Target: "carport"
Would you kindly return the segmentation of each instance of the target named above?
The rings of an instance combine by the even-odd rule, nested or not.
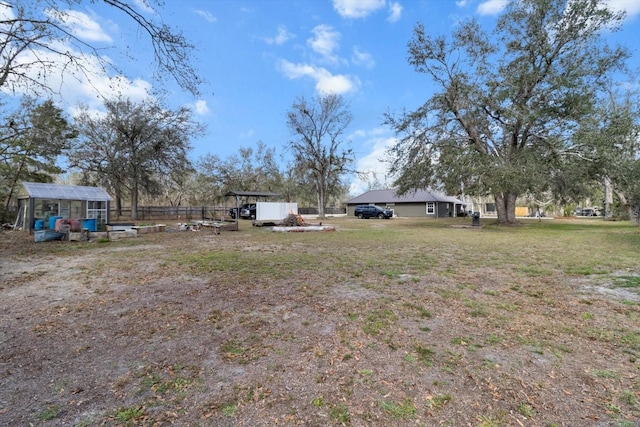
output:
[[[225,197],[235,197],[235,206],[237,214],[235,215],[235,219],[236,227],[240,226],[239,225],[239,209],[241,205],[240,200],[243,199],[248,201],[251,198],[255,198],[256,203],[262,197],[265,201],[269,198],[278,198],[282,196],[277,193],[269,192],[247,191],[230,191],[225,194]]]

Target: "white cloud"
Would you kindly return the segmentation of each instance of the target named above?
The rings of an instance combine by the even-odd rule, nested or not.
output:
[[[480,15],[495,15],[501,12],[508,4],[509,0],[487,0],[482,3],[478,6],[477,11]]]
[[[68,106],[68,111],[71,116],[75,116],[79,110],[78,106],[82,104],[98,114],[103,111],[104,105],[103,100],[123,96],[135,102],[138,102],[148,98],[151,90],[151,84],[145,80],[137,79],[132,81],[123,76],[119,76],[111,78],[104,76],[100,78],[93,78],[91,82],[83,81],[73,82],[70,84],[66,80],[60,96]]]
[[[102,75],[97,78],[92,82],[91,86],[99,91],[100,94],[106,97],[111,96],[111,97],[121,95],[125,96],[133,101],[139,101],[148,98],[153,86],[147,81],[142,79],[137,79],[131,80],[124,76],[109,77]],[[87,96],[96,95],[92,89],[86,92]],[[86,82],[83,87],[87,87]]]
[[[319,93],[329,93],[342,94],[355,91],[360,85],[359,80],[355,77],[344,75],[334,75],[324,68],[306,64],[295,64],[285,60],[281,60],[279,65],[282,72],[290,79],[296,79],[306,77],[313,79],[316,83],[316,91]]]
[[[468,0],[457,0],[456,3],[457,6],[463,8],[461,7],[465,7],[468,3]]]
[[[353,50],[353,55],[352,60],[355,64],[363,66],[370,69],[375,66],[375,62],[371,54],[367,52],[361,52],[357,46]]]
[[[208,106],[206,100],[198,100],[193,106],[193,110],[199,115],[205,115],[209,113],[210,111]]]
[[[75,106],[71,106],[68,110],[69,115],[75,119],[79,114],[84,113],[88,113],[92,118],[96,119],[100,119],[105,118],[107,114],[105,110],[101,110],[94,108],[89,108],[85,105],[81,106],[76,104]]]
[[[372,141],[385,135],[388,132],[383,128],[379,127],[372,129],[368,130],[362,129],[358,129],[354,131],[349,135],[349,139],[355,139],[370,138]]]
[[[16,18],[15,14],[11,5],[3,2],[1,3],[0,4],[0,20],[6,21],[11,20]]]
[[[207,22],[212,23],[216,23],[217,21],[217,17],[209,12],[204,10],[195,10],[195,13],[203,17]]]
[[[151,5],[148,0],[134,0],[133,2],[137,8],[147,13],[154,14],[155,14],[155,11]]]
[[[396,2],[392,2],[389,6],[389,15],[387,19],[387,21],[388,21],[393,23],[398,21],[401,17],[403,8],[400,4]]]
[[[604,0],[603,3],[610,9],[614,11],[625,11],[628,17],[633,17],[640,14],[640,0]],[[478,5],[477,12],[481,15],[495,15],[501,12],[508,4],[509,0],[487,0]],[[460,7],[466,6],[468,4],[468,0],[459,0],[455,3]]]
[[[631,17],[640,14],[640,1],[636,0],[605,0],[605,5],[610,9],[617,11],[625,11],[629,17]]]
[[[30,49],[24,50],[15,60],[14,64],[21,67],[20,71],[24,78],[17,80],[14,75],[0,89],[2,93],[14,98],[37,91],[41,93],[40,89],[31,82],[36,81],[51,90],[50,96],[68,106],[69,112],[73,112],[78,104],[82,104],[91,109],[102,109],[103,99],[119,96],[125,96],[136,102],[140,101],[150,96],[153,88],[150,82],[141,78],[131,79],[119,74],[117,70],[118,66],[113,59],[105,54],[98,56],[90,49],[70,42],[62,37],[57,40],[48,40],[47,49],[35,45]],[[102,21],[93,15],[77,10],[58,10],[48,9],[42,11],[44,16],[58,22],[72,35],[92,46],[96,46],[102,43],[115,43],[106,29],[117,31],[117,27],[110,21]],[[0,16],[10,16],[14,13],[12,9],[0,6]],[[197,111],[202,113],[208,110],[205,102],[197,105]],[[100,23],[114,26],[102,28]]]
[[[111,37],[105,32],[104,32],[99,23],[87,14],[79,11],[70,10],[66,11],[57,11],[49,9],[44,12],[47,16],[58,21],[69,30],[69,32],[79,39],[88,42],[112,42]]]
[[[285,26],[281,25],[278,27],[277,36],[270,38],[265,38],[266,43],[270,44],[281,45],[283,44],[295,36],[287,30]]]
[[[364,18],[385,6],[385,0],[333,0],[333,5],[338,14],[344,18]]]
[[[366,178],[357,177],[350,187],[350,193],[355,196],[360,194],[368,190],[370,185],[374,182],[388,188],[391,187],[393,179],[388,172],[389,163],[386,161],[388,149],[397,144],[397,139],[393,137],[385,137],[383,129],[375,129],[372,131],[358,131],[354,134],[362,138],[367,136],[371,139],[366,140],[364,145],[370,148],[370,152],[356,161],[356,169],[360,172],[366,175]]]
[[[24,94],[31,93],[30,88],[23,86],[28,81],[37,81],[50,88],[64,104],[72,106],[81,103],[95,109],[102,108],[103,98],[108,98],[120,95],[124,95],[135,101],[141,100],[149,96],[152,88],[150,83],[142,79],[131,80],[123,76],[109,76],[105,69],[105,64],[111,63],[110,58],[104,56],[100,58],[74,50],[73,46],[63,41],[54,41],[49,44],[52,50],[31,50],[23,51],[16,59],[16,64],[23,64],[22,71],[27,78],[20,81],[10,81],[8,85],[3,85],[2,92],[7,93],[10,87],[14,87],[15,91],[9,96],[19,96]],[[53,52],[66,52],[80,59],[77,63],[69,63],[67,58]],[[48,68],[41,67],[43,63],[49,64]]]
[[[341,75],[334,75],[324,69],[319,69],[317,74],[314,78],[316,79],[316,90],[320,93],[330,93],[341,94],[351,92],[355,90],[359,87],[359,80],[351,76]]]
[[[315,72],[316,68],[310,65],[300,64],[295,64],[285,60],[280,60],[280,67],[284,74],[291,79],[299,78],[305,76],[312,76]]]
[[[323,56],[323,58],[331,62],[336,62],[337,60],[333,53],[339,46],[340,33],[336,31],[329,25],[322,24],[313,28],[314,37],[307,40],[307,44],[317,53]]]

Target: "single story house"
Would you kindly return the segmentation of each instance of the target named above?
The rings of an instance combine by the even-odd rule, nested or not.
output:
[[[24,182],[18,192],[18,217],[15,225],[30,232],[40,229],[54,229],[55,219],[78,220],[96,228],[92,231],[102,230],[109,221],[110,203],[112,199],[104,189],[97,187]]]
[[[403,195],[398,195],[395,189],[388,189],[384,190],[370,190],[346,202],[347,210],[347,215],[352,216],[357,205],[370,204],[394,210],[394,216],[409,217],[432,217],[436,218],[461,216],[465,214],[465,204],[460,200],[435,190],[429,189],[425,189],[409,192]]]

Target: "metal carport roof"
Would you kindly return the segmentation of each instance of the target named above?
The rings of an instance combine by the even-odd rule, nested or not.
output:
[[[225,194],[225,197],[280,197],[281,194],[270,192],[245,191],[230,191]]]

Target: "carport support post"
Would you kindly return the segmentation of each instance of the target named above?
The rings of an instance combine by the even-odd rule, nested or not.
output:
[[[239,199],[239,195],[235,195],[236,203],[235,218],[236,226],[236,230],[239,230],[239,224],[240,210]]]
[[[35,212],[35,201],[33,197],[29,197],[28,202],[28,208],[25,208],[25,213],[26,213],[28,209],[28,223],[29,221],[28,225],[25,217],[24,225],[23,226],[28,230],[30,234],[33,234],[35,226],[35,220],[34,216]]]

